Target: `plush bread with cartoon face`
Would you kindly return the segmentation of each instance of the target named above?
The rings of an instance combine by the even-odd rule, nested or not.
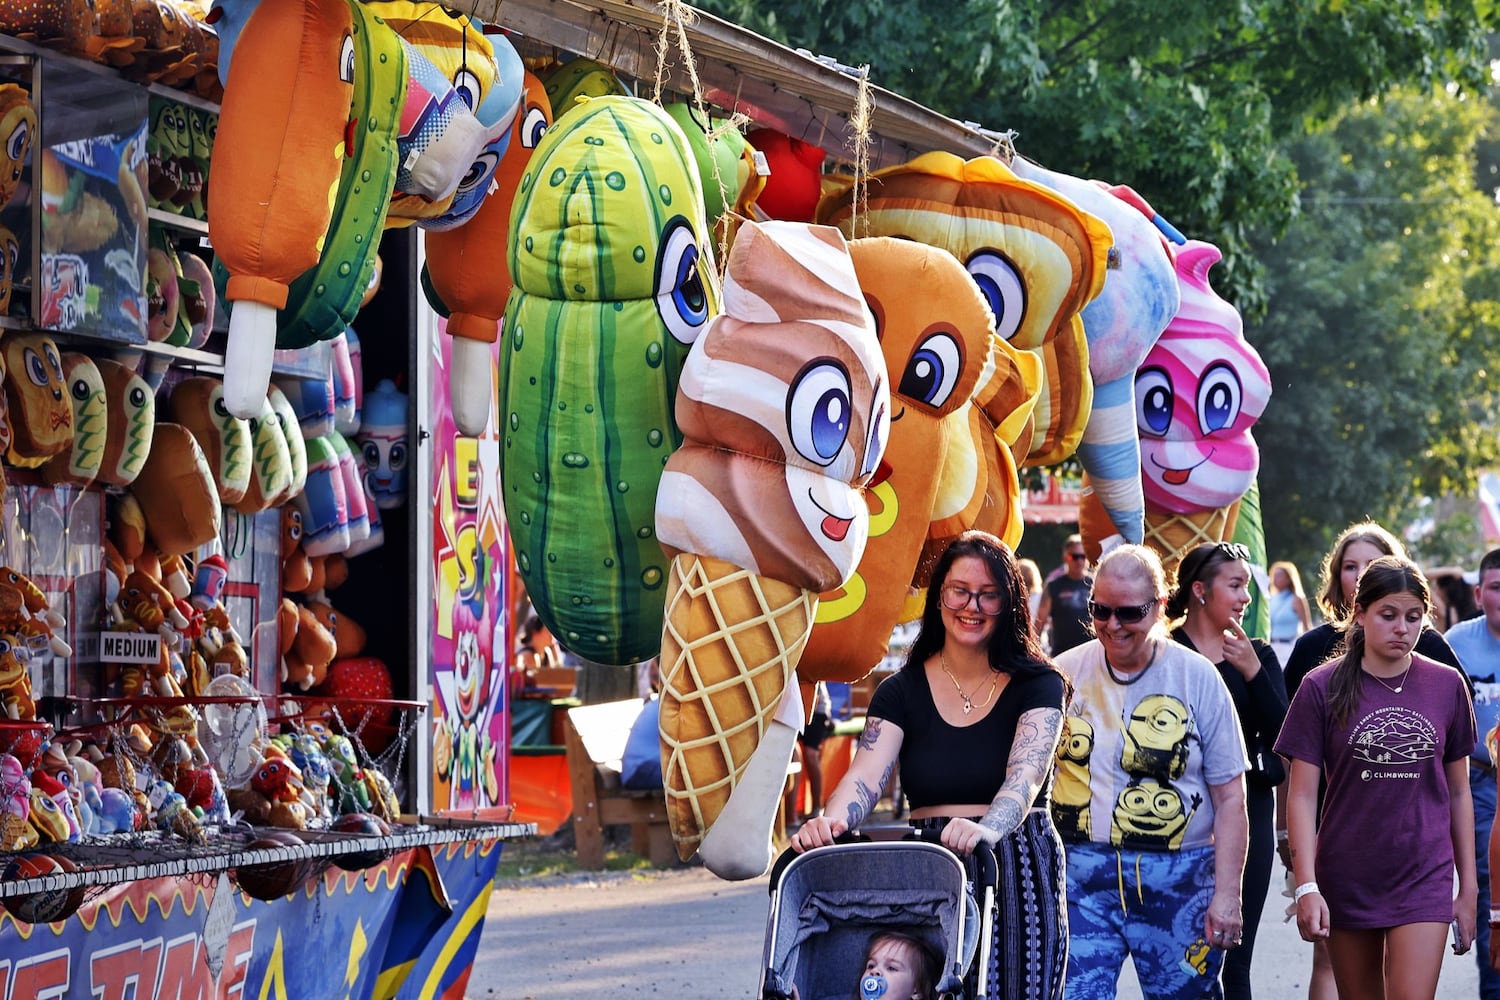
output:
[[[52,337],[38,333],[28,334],[12,333],[5,336],[0,352],[4,354],[6,371],[4,386],[12,431],[12,440],[6,458],[12,465],[34,469],[70,447],[73,436],[73,413],[65,388],[61,355]]]

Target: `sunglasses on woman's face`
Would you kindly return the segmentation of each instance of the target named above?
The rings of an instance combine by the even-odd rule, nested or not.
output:
[[[1097,603],[1091,600],[1088,605],[1089,612],[1093,619],[1101,623],[1106,622],[1113,616],[1122,625],[1134,624],[1143,620],[1156,604],[1155,600],[1136,606],[1122,606],[1114,607]]]

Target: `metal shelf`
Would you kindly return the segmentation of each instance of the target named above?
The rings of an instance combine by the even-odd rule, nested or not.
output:
[[[109,835],[92,841],[49,844],[35,850],[0,857],[64,856],[78,867],[77,871],[24,879],[0,880],[0,899],[28,894],[107,886],[145,879],[169,878],[224,871],[244,866],[327,859],[350,853],[377,852],[392,854],[415,847],[493,839],[514,839],[536,835],[536,824],[469,821],[443,817],[405,816],[389,836],[371,836],[328,830],[288,830],[277,828],[226,827],[212,830],[206,845],[193,845],[183,839],[159,833]],[[299,845],[249,849],[248,844],[272,831],[292,834],[305,842]]]
[[[207,237],[209,230],[207,221],[195,219],[191,217],[170,212],[157,208],[148,208],[147,213],[149,221],[170,228]]]

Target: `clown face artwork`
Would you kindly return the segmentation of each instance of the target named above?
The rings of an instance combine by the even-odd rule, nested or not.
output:
[[[1271,393],[1270,375],[1261,358],[1245,338],[1239,312],[1215,293],[1207,281],[1210,268],[1222,258],[1219,249],[1209,244],[1191,240],[1177,255],[1176,265],[1183,290],[1180,311],[1146,357],[1135,378],[1136,417],[1141,439],[1143,489],[1147,507],[1181,515],[1225,507],[1241,497],[1253,482],[1258,468],[1258,449],[1249,430],[1263,412]]]

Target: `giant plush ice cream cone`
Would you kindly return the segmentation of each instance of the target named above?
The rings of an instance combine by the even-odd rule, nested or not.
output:
[[[685,554],[674,557],[669,576],[661,659],[663,682],[661,725],[663,735],[663,772],[674,840],[684,861],[696,851],[706,830],[720,814],[775,717],[811,629],[818,594],[711,557]]]
[[[842,235],[829,227],[750,222],[740,230],[729,260],[724,310],[694,344],[679,379],[675,414],[685,442],[667,461],[657,496],[656,533],[671,563],[660,661],[665,684],[660,726],[668,814],[679,853],[685,860],[696,851],[709,869],[724,878],[752,878],[770,867],[770,833],[795,738],[804,723],[801,700],[791,680],[809,633],[819,593],[847,582],[868,537],[868,511],[856,489],[873,475],[889,431],[889,397],[878,344]]]

